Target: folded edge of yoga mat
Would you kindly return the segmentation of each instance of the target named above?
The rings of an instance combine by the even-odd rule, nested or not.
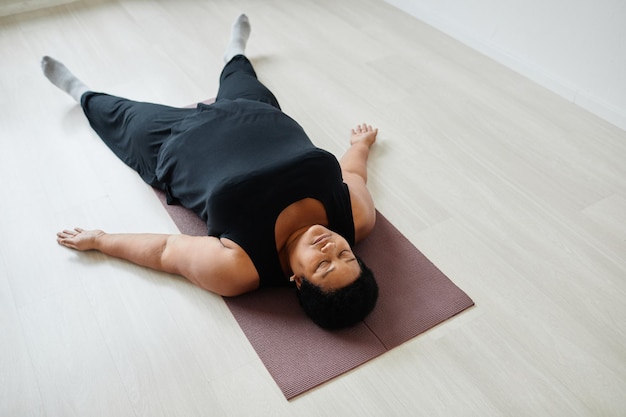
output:
[[[369,237],[355,247],[355,251],[375,273],[379,287],[379,300],[373,312],[362,322],[348,329],[337,331],[326,331],[315,325],[301,309],[292,288],[263,289],[238,297],[224,299],[251,344],[287,399],[291,399],[352,369],[407,341],[472,306],[474,302],[438,269],[383,216],[378,211],[376,226]],[[164,193],[155,189],[160,200],[181,232],[192,235],[206,235],[206,224],[192,212],[182,207],[167,205]]]

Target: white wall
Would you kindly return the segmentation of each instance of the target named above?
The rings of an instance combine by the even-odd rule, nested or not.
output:
[[[522,74],[625,130],[626,126],[626,0],[384,0]]]
[[[77,0],[0,0],[0,16],[5,16],[34,10],[46,7],[56,6],[60,4],[69,3]]]

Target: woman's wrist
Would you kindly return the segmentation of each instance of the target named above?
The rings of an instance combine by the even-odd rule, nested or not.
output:
[[[369,151],[371,146],[371,145],[364,141],[356,141],[351,143],[351,147],[355,148],[357,150],[361,150],[361,149]]]
[[[92,245],[93,247],[92,249],[100,251],[104,244],[103,240],[106,239],[107,234],[103,231],[99,230],[94,236]]]

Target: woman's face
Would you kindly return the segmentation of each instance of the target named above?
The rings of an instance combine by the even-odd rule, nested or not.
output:
[[[303,277],[313,284],[327,290],[342,288],[354,282],[361,273],[361,268],[348,242],[340,235],[320,225],[314,225],[304,232],[291,253],[290,263],[298,288]]]

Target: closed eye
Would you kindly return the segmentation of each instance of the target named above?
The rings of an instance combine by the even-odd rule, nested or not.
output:
[[[356,258],[352,252],[351,250],[344,250],[340,252],[339,257],[341,258],[349,261],[356,260]]]
[[[330,262],[326,260],[322,260],[324,261],[321,261],[318,265],[317,269],[319,269],[323,267],[324,266]]]
[[[328,260],[321,260],[316,269],[318,271],[325,269],[323,268],[328,268],[323,273],[322,278],[325,278],[331,271],[335,269],[334,266],[331,266],[331,262]],[[356,258],[351,250],[347,249],[343,249],[345,250],[340,251],[337,257],[341,259],[345,262],[351,262],[356,261]]]

